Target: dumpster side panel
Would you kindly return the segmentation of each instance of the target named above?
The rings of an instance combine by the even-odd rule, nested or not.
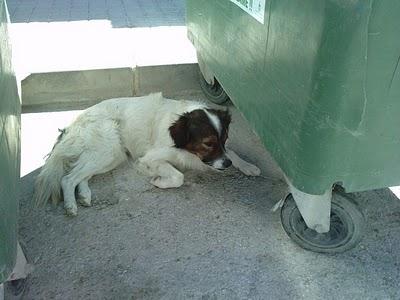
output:
[[[324,17],[325,5],[324,1],[292,1],[288,0],[276,1],[266,1],[264,25],[260,23],[229,1],[200,1],[189,0],[187,7],[189,36],[193,35],[194,44],[236,106],[245,116],[287,176],[293,180],[297,174],[307,171],[302,169],[303,159],[299,154],[304,148],[301,138],[304,119],[314,87],[313,76],[319,67],[318,54],[325,21]]]
[[[324,16],[319,44],[315,57],[316,62],[314,72],[311,79],[313,87],[308,96],[308,101],[304,109],[305,113],[302,122],[300,133],[301,148],[297,154],[301,161],[297,164],[299,168],[297,174],[293,174],[291,178],[299,188],[319,193],[333,184],[339,182],[346,187],[348,179],[366,171],[353,168],[353,162],[359,158],[354,154],[367,135],[360,126],[364,111],[367,64],[366,52],[368,51],[368,29],[372,7],[372,1],[324,1],[324,8],[319,14]],[[297,176],[298,172],[304,175]],[[308,34],[303,38],[308,39]],[[309,185],[314,185],[315,189]]]
[[[362,105],[363,110],[358,119],[361,136],[357,139],[358,143],[354,148],[353,158],[348,169],[358,171],[358,176],[350,176],[344,179],[345,186],[349,191],[399,185],[400,181],[400,91],[400,70],[399,66],[400,56],[400,40],[398,30],[400,26],[400,1],[394,1],[374,0],[368,24],[368,46],[365,52],[366,60],[366,70],[364,80],[364,95]]]
[[[4,1],[0,0],[0,283],[5,281],[9,276],[12,271],[15,264],[17,245],[17,223],[18,201],[18,188],[20,171],[20,102],[18,94],[16,80],[12,70],[11,61],[11,48],[8,38],[7,25],[8,19],[6,6]]]
[[[188,32],[195,46],[235,104],[253,127],[286,175],[296,188],[310,194],[322,194],[334,184],[339,182],[349,191],[363,190],[400,184],[399,129],[399,69],[400,41],[397,31],[400,26],[400,19],[396,14],[400,9],[400,1],[366,0],[345,1],[339,0],[306,0],[302,1],[280,0],[266,0],[264,25],[229,1],[202,1],[188,0]]]

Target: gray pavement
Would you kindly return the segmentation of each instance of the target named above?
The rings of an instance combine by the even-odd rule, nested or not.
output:
[[[7,3],[9,8],[11,21],[15,23],[42,22],[64,22],[86,20],[110,20],[115,28],[128,27],[178,26],[184,25],[185,21],[184,15],[185,11],[185,4],[184,0],[8,0]]]
[[[400,299],[400,201],[387,189],[358,193],[353,196],[364,210],[367,221],[365,236],[357,247],[343,254],[325,255],[305,251],[290,240],[281,227],[279,213],[271,213],[271,207],[285,194],[286,185],[277,178],[249,178],[232,169],[222,173],[187,173],[184,186],[178,189],[160,190],[150,185],[146,179],[135,173],[129,164],[125,164],[110,173],[93,178],[90,184],[94,195],[93,208],[80,208],[77,218],[66,218],[61,205],[53,208],[50,204],[44,211],[31,210],[30,203],[37,169],[22,177],[20,237],[28,257],[35,266],[24,299],[263,299]],[[235,110],[230,140],[231,147],[249,160],[258,164],[269,160],[268,154],[240,116]],[[22,139],[31,133],[35,123],[38,132],[53,122],[55,137],[61,112],[52,114],[31,114],[29,123],[23,116]],[[36,142],[23,152],[23,160],[29,159],[29,155],[42,145],[45,135],[37,135]],[[201,91],[188,93],[184,98],[203,99]],[[269,164],[271,173],[279,173],[274,164]],[[43,156],[48,149],[42,149]]]

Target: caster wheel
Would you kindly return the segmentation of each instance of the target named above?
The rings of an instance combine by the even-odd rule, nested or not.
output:
[[[225,92],[222,87],[216,79],[214,79],[214,83],[213,84],[209,84],[204,78],[201,72],[200,73],[200,86],[202,90],[206,96],[209,100],[216,104],[222,104],[228,101],[229,97]]]
[[[22,278],[24,279],[20,279],[11,281],[5,283],[5,299],[13,300],[17,300],[22,299],[25,289],[27,285],[27,278]]]
[[[319,233],[312,229],[308,228],[301,215],[291,194],[286,199],[281,211],[281,220],[283,228],[291,239],[304,249],[324,253],[337,253],[346,251],[356,246],[362,238],[365,220],[362,213],[352,201],[341,193],[337,192],[333,192],[331,204],[330,231],[326,233]]]

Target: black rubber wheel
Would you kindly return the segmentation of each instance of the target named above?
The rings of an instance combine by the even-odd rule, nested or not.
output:
[[[17,300],[22,299],[24,293],[27,285],[27,282],[28,278],[22,278],[24,279],[13,280],[15,281],[10,281],[5,283],[5,299],[13,300]]]
[[[325,253],[337,253],[346,251],[356,246],[360,241],[363,235],[365,221],[362,213],[358,208],[356,204],[350,199],[341,193],[335,191],[332,196],[331,209],[331,218],[330,231],[326,233],[318,233],[314,230],[307,227],[297,207],[292,195],[287,197],[281,211],[281,221],[284,229],[290,238],[303,248],[311,251]]]
[[[222,104],[228,101],[229,100],[229,96],[227,95],[222,87],[216,79],[214,79],[214,83],[213,84],[209,84],[204,78],[200,70],[200,85],[202,90],[206,96],[209,100],[216,104]]]

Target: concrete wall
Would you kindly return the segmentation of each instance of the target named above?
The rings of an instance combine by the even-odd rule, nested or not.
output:
[[[198,89],[198,68],[197,64],[181,64],[179,65],[149,66],[145,67],[77,71],[32,74],[22,81],[22,103],[24,112],[35,111],[53,111],[68,108],[83,108],[96,103],[102,100],[117,97],[126,97],[144,95],[153,92],[162,91],[165,96],[175,94],[180,91]]]

